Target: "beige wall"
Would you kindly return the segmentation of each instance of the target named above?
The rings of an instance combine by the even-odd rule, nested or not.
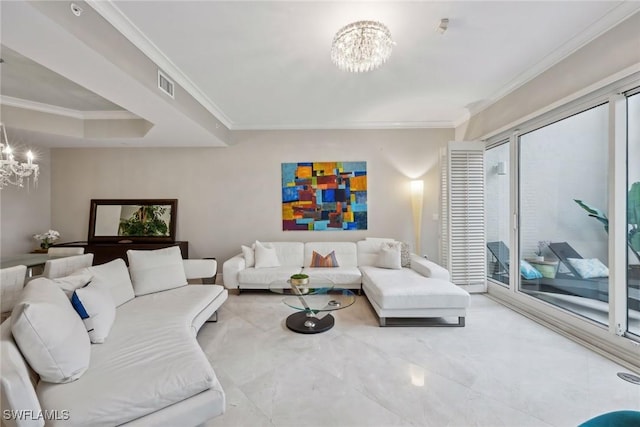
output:
[[[540,75],[472,117],[469,121],[458,128],[456,135],[465,140],[474,140],[482,137],[573,94],[640,62],[640,12],[630,18],[572,54]]]
[[[190,257],[216,256],[221,262],[239,252],[240,246],[258,240],[340,240],[355,241],[366,236],[387,236],[413,243],[409,179],[421,178],[425,180],[425,186],[422,252],[437,260],[438,236],[438,222],[433,220],[433,214],[438,213],[438,150],[454,137],[454,129],[338,131],[240,131],[235,133],[235,144],[227,148],[97,149],[52,149],[52,224],[69,240],[85,240],[87,235],[90,198],[178,198],[177,239],[190,241]],[[369,226],[367,231],[313,232],[281,231],[281,162],[338,161],[367,161]]]
[[[38,247],[38,242],[33,239],[31,235],[46,232],[50,227],[51,208],[50,185],[50,150],[41,148],[31,147],[36,155],[36,160],[40,168],[40,174],[37,187],[32,186],[20,188],[12,185],[0,190],[0,224],[1,246],[0,253],[2,257],[9,257],[17,254],[29,252]]]

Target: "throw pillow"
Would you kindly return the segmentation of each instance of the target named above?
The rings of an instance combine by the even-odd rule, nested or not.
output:
[[[409,245],[405,242],[401,242],[401,266],[404,268],[410,268],[411,266],[411,256],[409,248]]]
[[[609,271],[607,267],[599,260],[594,258],[592,259],[567,258],[567,260],[573,268],[577,271],[581,278],[586,279],[605,277],[609,277]]]
[[[187,285],[187,281],[179,246],[172,246],[172,247],[155,250],[128,250],[127,254],[129,261],[129,268],[135,296],[139,296],[175,288]]]
[[[88,284],[92,279],[91,273],[84,271],[78,271],[69,276],[61,277],[55,279],[51,279],[58,287],[64,291],[68,298],[70,298],[74,291]]]
[[[14,339],[28,363],[40,376],[41,380],[54,383],[67,383],[77,379],[88,369],[90,358],[90,341],[83,323],[73,308],[65,293],[50,279],[40,278],[28,282],[13,311],[11,328]]]
[[[84,323],[87,332],[92,343],[103,343],[108,335],[114,322],[116,313],[116,306],[108,290],[95,286],[92,282],[84,287],[76,290],[73,294],[71,300],[72,305]]]
[[[331,251],[328,255],[324,256],[320,255],[315,251],[313,251],[311,260],[310,267],[326,267],[328,268],[339,267],[335,253],[335,251]]]
[[[380,249],[377,260],[376,265],[378,267],[392,269],[402,269],[401,258],[401,242],[383,242]]]
[[[119,258],[107,263],[85,268],[73,274],[83,273],[92,275],[90,286],[107,290],[116,306],[117,307],[134,298],[134,291],[128,269],[123,259]]]
[[[264,244],[256,240],[255,245],[255,268],[279,267],[280,263],[278,259],[276,249],[267,244]]]
[[[245,267],[247,268],[254,267],[255,265],[255,243],[250,247],[242,245],[241,246],[242,253],[245,260]]]
[[[541,272],[534,268],[531,264],[524,260],[520,260],[520,271],[523,278],[529,280],[544,278]]]

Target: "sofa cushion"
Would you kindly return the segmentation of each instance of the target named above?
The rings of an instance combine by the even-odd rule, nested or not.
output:
[[[155,250],[128,250],[127,254],[129,261],[129,269],[135,295],[138,296],[170,289],[186,285],[187,281],[184,270],[180,248],[176,246]]]
[[[304,244],[301,242],[260,242],[270,246],[276,250],[278,260],[281,266],[295,266],[300,268],[303,266],[304,254]]]
[[[324,278],[329,280],[337,287],[358,288],[360,287],[362,275],[357,267],[318,268],[310,267],[303,267],[303,273],[308,275],[312,281],[320,282]]]
[[[382,242],[376,263],[377,268],[378,267],[390,269],[402,269],[401,256],[401,242]]]
[[[118,306],[134,298],[134,291],[130,276],[129,271],[123,259],[119,258],[106,263],[89,267],[79,271],[79,273],[86,273],[92,275],[92,286],[103,288],[108,290],[116,306]]]
[[[258,269],[262,268],[279,267],[280,263],[278,259],[277,253],[275,248],[268,244],[264,244],[256,240],[255,245],[255,268]]]
[[[104,425],[119,425],[146,415],[195,395],[212,387],[219,387],[214,371],[199,345],[191,323],[210,303],[221,290],[220,286],[190,285],[179,288],[138,297],[118,308],[116,318],[108,339],[104,344],[91,346],[91,367],[78,381],[66,384],[38,383],[37,392],[43,408],[66,408],[72,415],[73,425],[83,426]]]
[[[334,268],[339,267],[335,253],[335,251],[332,251],[324,257],[315,251],[313,251],[312,258],[310,263],[310,267],[325,268]]]
[[[356,242],[357,248],[357,258],[358,266],[375,266],[377,262],[378,257],[381,245],[382,245],[383,241],[393,241],[393,239],[367,239]]]
[[[92,282],[86,286],[76,290],[71,297],[71,301],[72,305],[82,320],[92,343],[103,343],[107,337],[115,319],[116,307],[111,295],[107,289],[96,287]]]
[[[67,296],[52,280],[40,278],[28,282],[14,309],[12,316],[12,333],[17,344],[29,364],[40,376],[43,381],[55,383],[66,383],[77,379],[88,369],[90,356],[90,341],[83,323],[73,308]]]
[[[368,298],[373,299],[381,308],[388,309],[448,308],[469,307],[470,297],[466,291],[446,280],[427,278],[410,269],[393,270],[377,268],[370,266],[361,267],[363,275],[363,288]]]
[[[239,283],[244,284],[257,284],[264,285],[266,288],[271,282],[278,281],[286,281],[294,274],[300,273],[301,267],[281,266],[282,267],[262,268],[249,268],[241,270],[238,274]]]

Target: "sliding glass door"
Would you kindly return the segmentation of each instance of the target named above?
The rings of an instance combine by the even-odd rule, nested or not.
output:
[[[509,166],[510,146],[508,140],[504,140],[486,149],[485,156],[485,223],[487,254],[487,278],[505,287],[509,287],[509,257],[510,225],[509,221],[510,203],[510,181]]]
[[[603,324],[608,324],[609,304],[608,275],[608,237],[605,214],[608,204],[608,104],[602,104],[519,136],[519,254],[518,259],[520,270],[519,290],[536,298]]]
[[[628,131],[627,166],[627,228],[629,247],[627,259],[628,331],[636,336],[640,336],[640,93],[627,97],[627,116],[628,120],[627,127]]]

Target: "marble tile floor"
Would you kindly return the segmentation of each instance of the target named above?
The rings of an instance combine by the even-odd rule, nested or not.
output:
[[[622,409],[640,410],[640,386],[620,380],[615,373],[627,370],[603,357],[481,295],[474,295],[465,328],[411,327],[378,327],[377,320],[365,297],[361,296],[353,306],[336,312],[336,326],[328,332],[314,335],[297,334],[287,330],[283,320],[294,311],[281,303],[281,296],[268,293],[245,293],[231,296],[219,311],[219,322],[205,324],[197,336],[227,394],[226,414],[210,421],[206,427],[363,426],[371,427],[402,426],[451,427],[458,426],[546,426],[574,426],[600,413]]]

